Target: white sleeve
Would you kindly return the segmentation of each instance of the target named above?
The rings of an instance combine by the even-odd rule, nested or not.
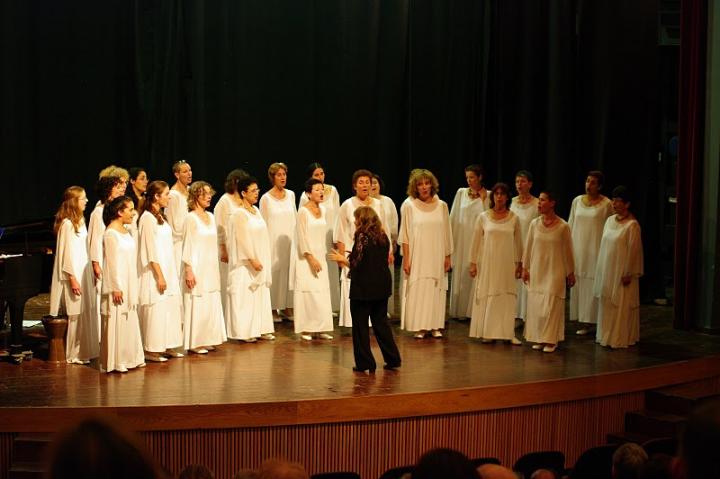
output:
[[[217,232],[218,244],[221,245],[226,244],[226,225],[229,218],[229,201],[226,201],[227,198],[223,195],[217,203],[213,211],[215,217]]]
[[[309,212],[305,209],[298,212],[296,226],[297,248],[299,256],[303,257],[305,253],[312,253],[308,239],[308,218]]]
[[[74,269],[73,260],[74,251],[70,245],[71,236],[76,234],[72,222],[66,218],[62,223],[58,233],[57,244],[58,242],[57,254],[61,254],[61,259],[60,263],[62,274],[58,276],[60,280],[68,280],[69,276],[70,275],[74,276],[78,281],[82,281],[78,274]]]
[[[118,241],[116,235],[108,231],[104,236],[103,244],[105,255],[103,282],[103,291],[122,291],[123,289],[119,274],[119,250]]]
[[[140,265],[143,267],[147,267],[150,262],[159,263],[156,247],[156,229],[157,220],[154,216],[143,214],[139,226],[139,238],[140,260]]]
[[[102,210],[95,209],[90,217],[88,232],[88,252],[91,261],[102,264],[103,260],[103,235],[105,230],[105,226],[102,219]]]
[[[183,208],[187,209],[187,200],[180,194],[171,194],[169,202],[165,212],[166,217],[172,229],[175,236],[183,236],[184,219],[187,215],[180,214]]]

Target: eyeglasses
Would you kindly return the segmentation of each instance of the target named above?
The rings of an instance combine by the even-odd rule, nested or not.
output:
[[[254,189],[250,189],[249,188],[248,193],[259,193],[260,189],[258,188],[252,188]]]

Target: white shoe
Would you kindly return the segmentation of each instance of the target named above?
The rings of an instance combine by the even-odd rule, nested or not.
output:
[[[414,335],[415,340],[416,339],[424,339],[425,337],[425,332],[419,332]]]
[[[257,338],[250,338],[246,339],[240,340],[246,343],[253,343],[257,342]]]
[[[543,348],[543,352],[547,353],[551,353],[555,351],[557,347],[557,345],[548,345]]]
[[[333,337],[333,336],[327,333],[320,333],[319,336],[320,339],[329,340],[335,339]]]
[[[592,331],[592,329],[590,328],[583,328],[576,331],[576,335],[580,335],[581,336],[590,334]]]
[[[173,358],[180,358],[184,357],[184,354],[177,351],[171,350],[167,350],[164,354],[163,352],[164,355]]]
[[[274,340],[277,338],[271,333],[261,334],[261,339],[266,340]]]
[[[127,373],[128,371],[128,369],[124,366],[120,366],[115,369],[115,371],[122,373]]]
[[[515,337],[513,337],[510,341],[512,345],[516,345],[517,346],[522,345],[522,342],[518,339]]]
[[[66,362],[69,364],[75,364],[82,365],[87,364],[90,362],[88,361],[86,362],[81,360],[77,358],[72,358],[74,359],[68,359]]]
[[[431,334],[433,338],[441,338],[443,337],[443,333],[439,330],[432,330]]]
[[[162,356],[147,356],[146,354],[145,359],[146,361],[157,362],[165,362],[169,360],[166,357]]]
[[[195,349],[190,349],[190,352],[192,352],[196,354],[208,354],[208,350],[204,348],[193,348]]]
[[[308,334],[302,334],[300,335],[301,339],[308,341],[312,341],[313,338],[312,335]]]
[[[541,350],[543,349],[543,345],[541,344],[534,344],[532,347],[533,350]]]

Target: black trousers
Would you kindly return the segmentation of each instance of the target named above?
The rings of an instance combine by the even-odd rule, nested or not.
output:
[[[350,300],[350,305],[352,320],[352,331],[355,366],[358,370],[376,369],[376,363],[370,348],[368,317],[370,318],[375,336],[382,353],[385,363],[390,367],[397,367],[401,365],[401,358],[390,327],[387,320],[387,298],[379,300]]]

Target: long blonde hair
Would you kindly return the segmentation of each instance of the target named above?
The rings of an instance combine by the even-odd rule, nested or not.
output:
[[[84,218],[83,213],[79,206],[79,198],[86,192],[81,186],[70,186],[64,191],[62,201],[55,216],[54,226],[53,229],[56,236],[63,221],[68,218],[73,225],[75,232],[78,233],[80,228],[84,223]]]

